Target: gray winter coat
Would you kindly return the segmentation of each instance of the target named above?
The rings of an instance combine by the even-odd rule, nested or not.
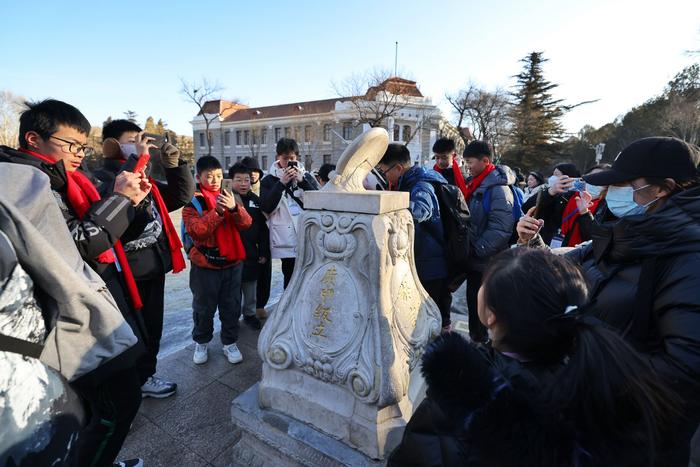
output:
[[[515,174],[508,166],[497,166],[497,168],[486,177],[468,201],[471,217],[471,235],[470,240],[472,247],[472,256],[471,267],[476,270],[483,270],[488,259],[497,253],[507,248],[510,239],[513,232],[514,222],[512,211],[514,202],[512,192],[508,186],[515,183]],[[484,195],[488,189],[490,193],[490,211],[486,213],[483,204]]]
[[[0,169],[0,228],[14,246],[19,262],[43,294],[42,307],[49,329],[40,360],[60,372],[67,380],[72,381],[116,361],[121,365],[128,365],[128,355],[137,342],[136,338],[98,274],[89,267],[80,256],[51,190],[49,178],[39,170],[25,165],[2,163]]]

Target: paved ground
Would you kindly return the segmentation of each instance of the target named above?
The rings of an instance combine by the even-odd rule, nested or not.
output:
[[[225,467],[231,464],[231,449],[241,435],[231,421],[230,406],[232,400],[251,386],[261,378],[261,363],[256,350],[258,331],[253,331],[242,323],[238,345],[245,359],[242,363],[235,365],[228,363],[221,350],[221,345],[217,334],[209,347],[209,361],[203,365],[197,365],[192,362],[193,344],[158,361],[158,374],[178,383],[178,391],[176,395],[166,399],[145,398],[118,459],[143,458],[146,467],[205,466]],[[452,313],[453,327],[464,334],[468,333],[464,315],[459,315]]]
[[[143,458],[147,467],[202,466],[229,466],[231,456],[230,449],[238,439],[239,433],[231,422],[230,401],[261,378],[261,363],[256,350],[258,332],[242,324],[239,340],[239,347],[244,357],[243,363],[232,365],[225,359],[217,335],[209,347],[209,361],[203,365],[195,365],[192,361],[193,344],[158,361],[158,374],[178,383],[178,391],[175,396],[160,400],[149,398],[144,400],[120,455],[120,459],[139,457]]]

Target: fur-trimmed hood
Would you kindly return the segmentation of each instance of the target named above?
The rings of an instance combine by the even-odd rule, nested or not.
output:
[[[486,347],[473,345],[454,332],[440,337],[430,344],[423,358],[422,371],[428,385],[427,397],[414,414],[406,428],[403,441],[391,455],[388,465],[531,466],[560,466],[575,465],[574,459],[582,460],[586,455],[577,445],[574,427],[558,411],[541,399],[543,382],[553,374],[547,367],[529,369],[517,360],[506,357]]]

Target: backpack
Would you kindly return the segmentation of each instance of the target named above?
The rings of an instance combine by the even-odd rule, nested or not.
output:
[[[509,245],[515,244],[518,240],[518,236],[516,227],[519,220],[523,215],[524,192],[520,188],[514,185],[508,185],[513,195],[513,205],[512,214],[514,222],[512,234],[509,240]],[[491,196],[491,186],[485,192],[482,201],[483,210],[486,215],[490,212]]]
[[[508,185],[513,195],[513,206],[512,213],[514,221],[517,223],[523,215],[522,207],[524,202],[524,193],[520,188],[513,185]],[[489,186],[483,195],[482,204],[485,214],[488,215],[491,207],[491,189],[494,186]],[[501,185],[493,185],[497,187]]]
[[[181,240],[185,251],[188,255],[193,246],[194,246],[194,242],[191,236],[187,233],[184,220],[181,220]],[[194,196],[192,197],[191,203],[201,217],[203,209],[199,200]]]
[[[443,227],[444,236],[443,243],[445,251],[445,257],[452,272],[466,271],[468,261],[470,257],[470,214],[468,205],[460,189],[454,185],[431,183],[435,190],[439,205],[440,215]]]

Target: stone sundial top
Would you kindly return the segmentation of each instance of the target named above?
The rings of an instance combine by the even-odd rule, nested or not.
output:
[[[363,192],[367,191],[363,186],[363,182],[369,173],[379,162],[386,151],[389,143],[389,136],[386,130],[382,128],[372,128],[359,136],[346,148],[340,157],[331,181],[323,187],[323,191],[344,192]]]
[[[382,128],[372,128],[359,136],[346,148],[339,159],[336,169],[331,175],[331,180],[319,191],[309,191],[304,194],[304,201],[305,209],[374,214],[380,214],[407,208],[409,199],[408,193],[365,190],[363,182],[369,173],[379,162],[386,151],[389,143],[389,136],[386,130]]]

